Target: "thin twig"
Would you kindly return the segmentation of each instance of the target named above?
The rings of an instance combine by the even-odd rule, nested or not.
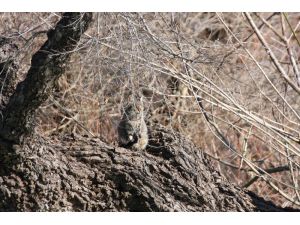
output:
[[[258,29],[253,20],[250,14],[246,12],[247,13],[244,13],[249,23],[255,32],[257,36],[261,43],[264,47],[271,60],[277,69],[288,84],[299,94],[300,94],[300,89],[288,76],[285,71],[281,66],[276,57],[265,40],[261,33]]]
[[[286,171],[287,171],[291,168],[287,165],[278,167],[266,169],[263,170],[270,174],[275,173]],[[261,176],[256,175],[245,184],[244,183],[243,188],[247,188],[259,179]],[[260,171],[260,174],[262,175],[266,172]]]
[[[49,97],[51,98],[49,98],[51,102],[52,102],[58,107],[65,113],[69,116],[70,116],[73,121],[77,124],[90,135],[93,137],[95,137],[95,135],[90,131],[80,122],[75,118],[69,110],[64,107],[51,96]]]

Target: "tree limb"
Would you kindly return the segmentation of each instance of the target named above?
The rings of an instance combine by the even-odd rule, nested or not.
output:
[[[33,55],[31,62],[31,66],[25,79],[23,82],[19,83],[15,92],[10,99],[6,107],[2,112],[3,116],[0,126],[0,136],[4,139],[18,144],[21,141],[27,136],[32,134],[34,126],[33,121],[35,111],[49,96],[55,82],[62,74],[64,70],[66,61],[67,61],[78,43],[83,32],[87,30],[88,26],[91,22],[92,17],[92,13],[64,13],[61,20],[57,24],[54,30],[51,30],[47,33],[48,39],[40,49],[40,50]]]

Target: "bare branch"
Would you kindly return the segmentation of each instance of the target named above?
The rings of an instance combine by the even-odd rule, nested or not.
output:
[[[245,15],[249,22],[249,23],[255,32],[261,43],[264,47],[267,53],[277,69],[288,84],[299,94],[300,94],[300,89],[289,77],[285,71],[281,66],[276,57],[268,45],[261,33],[258,29],[253,20],[250,14],[246,12]]]
[[[38,52],[33,55],[31,67],[28,72],[26,79],[22,82],[18,84],[16,91],[3,111],[3,118],[0,125],[1,125],[0,134],[2,138],[14,142],[18,142],[24,138],[24,136],[32,134],[33,130],[33,120],[35,111],[48,97],[52,90],[54,83],[60,76],[63,73],[66,62],[70,56],[70,51],[74,50],[82,34],[87,28],[91,21],[91,13],[65,13],[62,18],[57,24],[55,29],[48,32],[48,39]]]

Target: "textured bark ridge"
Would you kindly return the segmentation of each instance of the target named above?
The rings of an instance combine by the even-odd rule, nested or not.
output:
[[[18,48],[11,40],[5,37],[0,36],[0,110],[4,110],[3,109],[7,103],[10,96],[14,93],[16,84],[17,84],[17,72],[16,74],[18,67],[17,56]]]
[[[3,117],[0,123],[0,135],[2,138],[15,143],[19,143],[25,137],[32,134],[33,126],[34,112],[49,96],[55,82],[62,74],[64,70],[65,64],[71,53],[75,48],[82,34],[88,27],[91,21],[92,15],[91,13],[64,13],[61,20],[59,21],[54,30],[50,30],[47,34],[49,39],[44,44],[39,51],[34,54],[31,61],[31,66],[25,80],[17,85],[17,89],[10,99],[4,110],[2,111]]]
[[[9,151],[4,150],[10,147],[1,142],[0,161],[0,211],[284,211],[293,209],[283,209],[229,183],[219,172],[214,169],[207,158],[190,142],[179,135],[159,126],[153,127],[149,145],[146,151],[138,152],[123,148],[108,145],[97,138],[67,136],[48,139],[36,136],[23,146],[13,145]]]

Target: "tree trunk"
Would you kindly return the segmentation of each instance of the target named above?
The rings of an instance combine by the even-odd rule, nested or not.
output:
[[[7,211],[287,211],[293,209],[284,209],[276,206],[270,202],[265,201],[249,191],[240,189],[227,181],[211,164],[201,151],[190,142],[179,135],[157,125],[152,127],[150,137],[150,142],[146,151],[138,152],[123,148],[108,145],[97,138],[66,136],[49,139],[37,136],[21,146],[15,144],[10,151],[6,143],[1,142],[0,160],[2,165],[0,169],[0,211]]]
[[[2,111],[7,103],[10,96],[14,93],[16,84],[17,84],[17,74],[18,64],[17,59],[18,57],[16,55],[18,51],[18,48],[12,41],[5,37],[0,36],[0,85],[1,83],[0,90],[0,111]]]
[[[91,13],[65,13],[55,29],[48,32],[48,40],[33,57],[31,67],[25,80],[18,85],[16,90],[2,112],[3,116],[0,133],[0,211],[7,211],[288,211],[293,209],[284,209],[262,199],[250,192],[239,188],[228,182],[211,164],[202,151],[196,148],[192,143],[176,133],[158,125],[150,126],[150,138],[149,145],[145,151],[136,152],[132,150],[109,145],[96,138],[76,136],[54,136],[50,138],[45,138],[36,134],[32,135],[34,112],[50,94],[54,83],[62,73],[65,64],[81,35],[86,29],[91,20]]]
[[[10,99],[7,105],[2,112],[3,116],[0,126],[0,135],[2,138],[15,143],[19,143],[21,141],[27,136],[33,134],[33,122],[35,111],[50,95],[55,82],[63,73],[66,62],[75,48],[82,34],[87,28],[91,21],[92,13],[64,13],[61,20],[59,21],[54,30],[51,30],[47,33],[48,39],[37,53],[34,54],[31,61],[31,66],[25,80],[18,84],[15,92]]]

